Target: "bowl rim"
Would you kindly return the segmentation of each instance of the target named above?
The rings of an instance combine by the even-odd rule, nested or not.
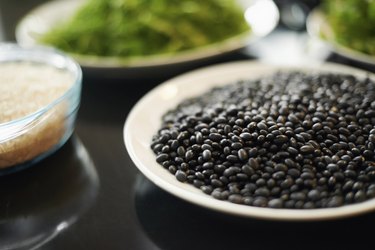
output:
[[[0,129],[4,128],[9,127],[15,124],[25,122],[31,122],[40,117],[47,112],[64,100],[76,94],[80,94],[81,89],[82,85],[82,72],[81,68],[77,62],[73,59],[62,52],[54,48],[40,45],[26,48],[19,45],[15,43],[0,43],[0,52],[6,53],[4,61],[0,56],[0,64],[5,63],[16,61],[10,57],[13,55],[17,55],[17,61],[23,60],[23,61],[40,63],[43,64],[58,68],[57,66],[52,63],[47,62],[42,60],[35,60],[35,58],[28,58],[26,53],[33,55],[38,55],[39,58],[42,55],[50,55],[57,56],[58,58],[63,60],[66,66],[60,69],[68,70],[67,71],[73,74],[74,79],[72,84],[63,94],[46,105],[29,114],[9,121],[0,123]],[[10,58],[6,58],[9,54]]]
[[[133,129],[140,125],[136,123],[140,116],[140,112],[146,112],[142,121],[151,125],[156,125],[150,122],[157,116],[160,121],[160,116],[152,114],[152,105],[157,106],[155,102],[156,99],[160,100],[160,93],[170,86],[176,86],[186,91],[185,85],[194,80],[197,84],[195,89],[199,89],[202,83],[197,80],[206,81],[213,81],[212,77],[213,73],[218,74],[217,78],[226,75],[239,73],[243,76],[253,74],[252,77],[257,74],[258,79],[263,74],[258,71],[268,74],[282,70],[294,70],[311,71],[321,73],[332,73],[351,74],[357,77],[362,78],[370,77],[375,80],[375,74],[362,70],[351,67],[333,63],[325,63],[317,65],[283,66],[279,66],[250,61],[247,60],[220,64],[203,68],[186,73],[171,79],[159,85],[150,91],[137,102],[127,116],[123,129],[123,140],[127,151],[135,166],[152,182],[164,190],[184,200],[203,207],[217,211],[238,216],[270,220],[289,221],[315,221],[330,220],[354,216],[375,210],[375,198],[363,202],[332,208],[304,209],[285,209],[261,208],[252,206],[240,205],[215,199],[189,184],[177,181],[174,176],[155,161],[155,155],[150,148],[151,138],[147,142],[143,140],[144,138],[139,139],[139,134],[134,133]],[[150,154],[153,156],[153,163],[143,159]],[[155,128],[150,128],[153,136],[159,127]],[[157,112],[164,114],[168,109],[163,107],[161,112]],[[206,90],[213,86],[218,86],[211,82]],[[175,107],[174,102],[169,108]],[[154,118],[145,118],[147,117],[154,116]],[[157,166],[159,169],[155,170]]]

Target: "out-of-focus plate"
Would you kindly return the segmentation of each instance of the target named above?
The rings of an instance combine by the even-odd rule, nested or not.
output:
[[[309,35],[313,38],[326,44],[333,51],[340,55],[353,60],[360,62],[375,65],[375,57],[350,48],[343,45],[337,42],[336,42],[334,33],[327,20],[324,13],[319,8],[315,8],[309,15],[307,19],[307,23],[306,24]]]
[[[172,79],[158,86],[143,97],[134,107],[129,114],[125,123],[123,134],[127,151],[138,169],[149,179],[158,186],[174,195],[192,203],[211,209],[231,214],[249,217],[278,220],[314,220],[333,219],[351,216],[375,210],[375,198],[361,203],[334,208],[312,209],[282,209],[262,208],[231,203],[227,201],[216,200],[192,185],[180,182],[171,173],[156,162],[156,157],[150,147],[152,136],[156,134],[161,125],[161,116],[185,99],[203,94],[211,88],[228,84],[241,79],[254,79],[274,73],[280,70],[299,70],[305,72],[321,73],[325,72],[351,74],[361,78],[370,77],[375,79],[374,75],[364,71],[345,66],[333,64],[327,64],[311,66],[292,67],[272,66],[255,62],[241,61],[241,62],[222,64],[205,68],[188,73]]]
[[[151,73],[157,73],[156,69],[170,67],[176,65],[190,64],[201,60],[205,60],[242,49],[257,39],[270,33],[277,25],[279,18],[279,13],[275,4],[270,0],[238,0],[239,4],[244,8],[244,15],[251,28],[251,32],[246,32],[230,38],[224,41],[182,52],[178,52],[173,54],[162,54],[149,56],[124,58],[116,57],[105,57],[69,54],[74,58],[85,68],[98,70],[103,69],[120,69],[124,72],[129,71],[131,74],[136,69],[136,73],[143,72],[142,69],[152,69]],[[56,0],[44,4],[33,10],[20,21],[16,29],[16,38],[19,43],[24,46],[30,46],[36,44],[39,37],[51,28],[67,19],[76,10],[86,1],[84,0]]]

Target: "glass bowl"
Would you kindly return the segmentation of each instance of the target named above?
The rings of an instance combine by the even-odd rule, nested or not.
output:
[[[25,48],[15,44],[0,44],[0,81],[4,81],[0,86],[0,175],[11,173],[32,165],[49,155],[62,146],[71,135],[74,129],[74,124],[80,101],[82,78],[81,68],[75,61],[55,49],[41,46]]]

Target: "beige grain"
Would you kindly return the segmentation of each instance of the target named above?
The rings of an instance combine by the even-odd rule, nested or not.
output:
[[[68,71],[58,69],[52,66],[27,62],[0,63],[0,168],[4,168],[16,165],[28,161],[49,150],[59,142],[65,131],[65,114],[67,110],[67,102],[62,102],[55,106],[42,116],[34,120],[30,123],[23,124],[23,127],[13,131],[3,128],[5,124],[32,114],[41,109],[63,95],[72,85],[74,81],[73,75]]]

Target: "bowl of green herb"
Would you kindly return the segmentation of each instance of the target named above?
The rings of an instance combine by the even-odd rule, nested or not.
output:
[[[47,3],[33,10],[21,20],[16,30],[16,37],[18,42],[23,45],[44,44],[56,47],[74,57],[83,67],[94,68],[143,68],[185,63],[208,58],[243,48],[256,38],[262,37],[272,31],[278,21],[278,12],[271,0],[207,0],[203,1],[195,0],[152,0],[146,1],[132,0],[56,0]],[[273,17],[263,17],[263,21],[259,19],[254,18],[255,12],[252,7],[267,9],[267,13]],[[262,23],[263,31],[254,26],[254,20]]]
[[[307,21],[307,29],[310,35],[328,44],[334,52],[354,60],[371,64],[375,64],[375,1],[341,0],[325,0],[320,7],[312,11]]]

